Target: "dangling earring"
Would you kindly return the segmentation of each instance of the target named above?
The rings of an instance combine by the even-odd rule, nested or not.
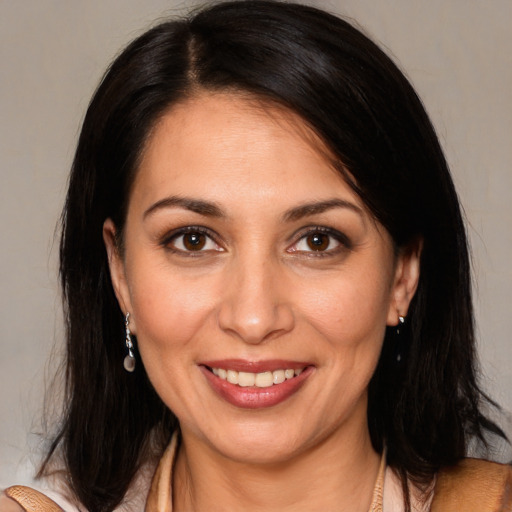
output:
[[[125,343],[128,350],[128,354],[124,359],[123,363],[125,370],[131,373],[135,370],[136,360],[133,351],[134,346],[131,337],[131,332],[129,328],[129,319],[131,313],[127,312],[125,318],[125,331],[126,335],[125,339]]]
[[[405,322],[405,317],[403,316],[399,316],[398,319],[399,319],[399,323],[397,324],[396,333],[398,335],[400,335],[400,329],[403,325]]]
[[[399,322],[397,325],[396,329],[396,333],[397,337],[400,336],[400,331],[403,326],[405,322],[405,317],[400,315],[399,314],[398,320],[399,318]],[[400,350],[397,351],[396,359],[397,363],[401,363],[402,355]]]

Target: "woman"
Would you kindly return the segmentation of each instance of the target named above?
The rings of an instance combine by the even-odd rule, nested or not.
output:
[[[440,146],[421,103],[403,75],[380,49],[347,23],[309,6],[260,1],[225,3],[200,11],[188,20],[162,23],[133,42],[113,63],[92,100],[83,125],[73,167],[63,219],[61,273],[67,312],[67,408],[40,475],[56,474],[68,484],[71,498],[84,510],[106,511],[144,501],[149,511],[230,510],[455,510],[453,500],[464,500],[461,510],[511,510],[505,494],[511,470],[495,464],[463,460],[470,441],[484,442],[486,432],[500,432],[479,410],[484,398],[477,384],[467,242],[458,200]],[[14,487],[2,499],[2,511],[26,503],[31,492]]]

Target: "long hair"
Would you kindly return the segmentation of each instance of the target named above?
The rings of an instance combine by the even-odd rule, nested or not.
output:
[[[479,411],[483,396],[478,386],[467,240],[459,203],[442,150],[425,110],[407,79],[381,49],[347,22],[310,6],[259,0],[221,3],[199,11],[188,18],[159,24],[131,43],[111,65],[92,99],[83,124],[72,169],[62,223],[60,271],[65,307],[67,331],[66,407],[58,435],[54,439],[41,472],[56,453],[62,453],[72,491],[89,511],[107,512],[120,503],[139,467],[166,444],[178,422],[154,391],[141,364],[132,375],[123,371],[124,343],[123,318],[112,289],[101,229],[106,217],[114,219],[121,245],[127,202],[142,151],[154,125],[170,106],[201,91],[242,91],[278,104],[300,115],[329,148],[342,175],[392,237],[397,251],[418,238],[423,240],[419,286],[400,338],[391,330],[387,331],[381,356],[369,388],[368,424],[373,444],[379,453],[386,445],[388,462],[402,477],[427,485],[439,469],[464,457],[469,439],[482,439],[485,429],[497,430]]]

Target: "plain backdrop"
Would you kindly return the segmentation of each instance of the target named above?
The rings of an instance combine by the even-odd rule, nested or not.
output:
[[[58,243],[55,230],[65,194],[66,181],[80,124],[89,100],[107,65],[125,44],[162,17],[185,13],[198,2],[151,0],[0,0],[0,443],[0,485],[29,482],[37,452],[44,388],[57,364],[62,345],[62,325],[56,267]],[[512,1],[506,0],[319,0],[311,3],[351,18],[390,53],[417,88],[436,127],[465,209],[474,258],[475,300],[480,349],[486,389],[507,409],[512,410],[512,290],[512,85]],[[53,363],[47,362],[53,349]]]

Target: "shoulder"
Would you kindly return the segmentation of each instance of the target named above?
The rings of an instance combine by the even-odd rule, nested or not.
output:
[[[437,477],[432,505],[432,512],[443,512],[464,510],[464,512],[512,512],[512,466],[490,462],[483,460],[467,458],[462,460],[454,466],[445,468],[440,471]]]

